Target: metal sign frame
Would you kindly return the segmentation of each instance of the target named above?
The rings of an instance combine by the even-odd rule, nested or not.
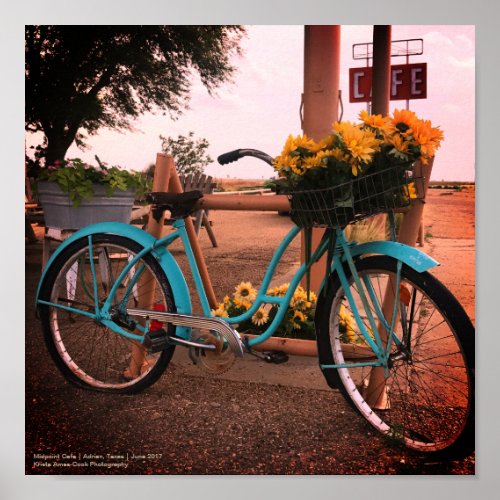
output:
[[[407,61],[410,56],[423,55],[423,38],[412,38],[414,39],[396,40],[391,41],[391,57],[407,57]],[[373,42],[368,42],[364,43],[353,44],[352,49],[352,56],[354,60],[364,59],[368,61],[373,58]],[[364,48],[364,52],[361,53],[361,48]]]

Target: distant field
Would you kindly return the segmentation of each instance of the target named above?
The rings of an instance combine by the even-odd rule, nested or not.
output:
[[[215,178],[215,183],[225,191],[236,191],[240,190],[261,188],[264,186],[265,180],[261,179],[237,179]],[[451,189],[470,188],[474,188],[475,182],[442,181],[431,181],[429,187],[437,189]]]
[[[448,181],[432,181],[428,184],[430,188],[452,189],[467,188],[475,188],[475,182],[470,182]]]
[[[233,179],[215,178],[214,180],[220,188],[221,186],[224,191],[234,191],[259,188],[263,187],[265,180],[261,179]]]

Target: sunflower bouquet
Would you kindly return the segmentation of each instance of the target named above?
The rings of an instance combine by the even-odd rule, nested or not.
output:
[[[419,159],[424,165],[433,157],[443,138],[443,132],[428,121],[419,119],[414,112],[407,110],[395,110],[392,116],[370,115],[365,111],[360,112],[360,123],[335,122],[331,134],[317,142],[306,136],[289,136],[280,155],[274,159],[274,167],[280,179],[281,190],[291,193],[292,218],[300,226],[342,226],[362,217],[408,204],[411,198],[416,197],[416,190],[408,176],[413,164]]]
[[[293,295],[283,321],[274,335],[281,337],[315,339],[314,316],[316,300],[316,296],[312,291],[308,293],[299,285]],[[243,282],[236,286],[234,292],[231,296],[227,295],[224,298],[212,312],[216,317],[231,317],[241,315],[250,309],[256,298],[257,292],[250,282]],[[238,324],[238,332],[257,334],[264,332],[272,322],[278,311],[278,305],[264,304],[254,313],[250,319]],[[289,284],[284,284],[268,290],[266,295],[282,297],[287,293]]]

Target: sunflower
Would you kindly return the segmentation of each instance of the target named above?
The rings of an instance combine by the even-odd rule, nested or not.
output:
[[[389,117],[384,117],[380,114],[374,115],[369,115],[366,110],[362,110],[359,115],[359,118],[367,125],[381,132],[382,134],[387,135],[392,134],[395,130],[395,125]]]
[[[359,337],[356,333],[356,323],[351,313],[347,310],[343,304],[341,303],[338,316],[339,318],[339,330],[341,334],[343,340],[350,343],[355,343],[359,342]]]
[[[329,149],[333,146],[335,139],[333,135],[328,135],[310,147],[310,151],[314,153],[318,152],[325,149]]]
[[[295,149],[301,148],[309,150],[313,150],[313,149],[318,147],[313,139],[308,137],[305,133],[303,136],[297,135],[293,140],[294,151]]]
[[[416,183],[412,182],[407,184],[407,185],[403,187],[403,192],[406,198],[411,199],[409,200],[418,198],[417,197],[417,193],[416,189],[415,184]]]
[[[327,158],[331,153],[327,150],[322,150],[311,156],[304,158],[302,162],[302,167],[306,170],[313,168],[326,168],[327,164],[326,165]]]
[[[410,134],[413,127],[418,120],[417,115],[413,111],[407,110],[401,110],[395,109],[393,114],[393,118],[392,120],[394,125],[399,131],[403,133]]]
[[[413,138],[420,147],[422,156],[421,160],[423,164],[427,163],[428,159],[435,155],[435,150],[440,147],[440,143],[444,136],[442,132],[439,128],[433,128],[430,121],[416,120],[412,128],[412,134]]]
[[[307,295],[305,291],[299,286],[296,290],[290,302],[290,306],[294,309],[299,308],[297,309],[301,309],[307,307]]]
[[[234,295],[235,299],[245,302],[254,301],[257,293],[250,282],[241,282],[236,288],[235,286],[235,291]]]
[[[289,287],[289,283],[286,283],[269,290],[267,291],[268,295],[281,297],[285,295],[287,292]]]
[[[349,162],[352,167],[352,174],[356,177],[361,170],[362,172],[361,164],[368,163],[372,160],[374,155],[380,148],[381,140],[377,139],[374,133],[370,130],[362,129],[361,126],[355,125],[350,122],[334,123],[335,129],[342,139],[349,154]]]
[[[305,149],[309,150],[318,149],[318,145],[310,138],[305,134],[303,136],[299,135],[294,137],[290,134],[287,139],[281,153],[282,156],[286,156],[294,152],[299,148]]]
[[[257,311],[252,317],[251,319],[252,323],[258,326],[261,326],[268,322],[269,317],[267,311],[263,308],[265,307],[260,307]]]
[[[243,300],[241,299],[235,298],[233,302],[234,306],[238,309],[242,309],[247,310],[251,308],[252,303],[247,300]]]
[[[286,174],[286,172],[298,167],[301,159],[297,156],[292,157],[287,154],[282,154],[274,159],[273,164],[274,169],[280,174]]]
[[[338,161],[348,163],[349,161],[349,155],[344,152],[341,148],[337,147],[336,147],[329,151],[330,155]]]
[[[292,320],[292,325],[293,329],[301,329],[301,323],[305,322],[305,315],[299,310],[295,310],[294,313]]]
[[[212,309],[211,313],[212,311],[213,316],[220,317],[229,317],[227,310],[225,308],[223,303],[220,303],[217,309]]]
[[[296,165],[294,165],[290,166],[290,168],[294,174],[301,176],[304,175],[307,170],[307,166],[303,164],[299,164],[298,160]]]
[[[397,133],[388,138],[388,143],[394,147],[389,153],[397,157],[407,160],[408,158],[408,149],[410,142],[406,140],[401,134]]]

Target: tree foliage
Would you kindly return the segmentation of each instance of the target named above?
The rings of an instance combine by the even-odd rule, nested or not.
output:
[[[209,141],[205,138],[194,138],[194,132],[190,131],[187,136],[179,134],[177,138],[160,136],[162,143],[162,151],[167,154],[173,156],[177,172],[184,175],[195,174],[202,174],[206,166],[213,162],[213,159],[208,155],[207,151],[209,146]],[[155,164],[151,164],[145,171],[146,175],[151,178],[154,178]]]
[[[245,31],[241,26],[51,26],[31,25],[25,27],[26,119],[26,131],[42,131],[45,136],[44,150],[46,164],[62,159],[74,140],[79,147],[84,147],[86,134],[93,135],[101,128],[129,129],[132,120],[143,113],[160,109],[174,117],[187,105],[191,79],[196,72],[204,86],[212,93],[218,85],[230,78],[235,69],[230,62],[231,55],[239,52],[239,42]]]
[[[190,174],[203,173],[205,167],[213,161],[211,157],[206,153],[210,143],[205,138],[195,139],[193,132],[189,132],[187,137],[179,134],[177,138],[160,136],[162,143],[162,151],[173,156],[177,172],[186,175]]]

